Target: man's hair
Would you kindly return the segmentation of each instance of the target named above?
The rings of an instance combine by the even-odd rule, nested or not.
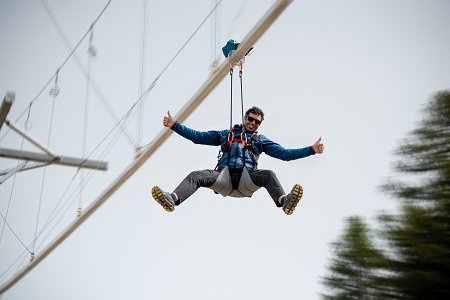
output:
[[[250,113],[261,116],[261,120],[264,120],[264,115],[263,111],[259,108],[255,106],[252,107],[246,111],[245,116],[248,116]]]

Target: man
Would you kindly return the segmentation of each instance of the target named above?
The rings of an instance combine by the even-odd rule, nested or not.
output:
[[[256,132],[264,119],[264,112],[259,107],[251,107],[246,113],[242,125],[235,125],[232,130],[212,131],[202,132],[194,130],[176,122],[169,113],[163,118],[163,124],[185,138],[197,144],[220,146],[223,154],[220,158],[215,170],[204,170],[191,172],[178,186],[172,193],[165,192],[157,186],[152,187],[152,197],[168,212],[172,211],[196,191],[200,187],[211,187],[216,181],[220,173],[224,168],[228,167],[231,174],[235,174],[238,169],[238,179],[244,167],[248,170],[251,179],[256,186],[266,188],[278,208],[282,207],[287,216],[293,213],[297,204],[303,195],[303,190],[300,184],[295,184],[290,193],[286,195],[274,171],[257,169],[258,156],[263,152],[275,158],[287,161],[306,157],[317,153],[321,155],[325,149],[320,137],[312,146],[294,149],[287,149]]]

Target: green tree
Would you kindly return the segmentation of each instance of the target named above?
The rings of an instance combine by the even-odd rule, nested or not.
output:
[[[450,299],[450,151],[450,91],[444,91],[436,94],[428,104],[424,112],[424,118],[417,128],[401,144],[397,152],[399,159],[394,168],[401,175],[399,179],[390,179],[383,187],[385,191],[401,203],[401,210],[397,213],[379,215],[377,224],[379,228],[375,237],[371,237],[367,234],[370,230],[366,225],[366,235],[349,239],[345,234],[341,245],[335,243],[335,257],[329,267],[330,275],[324,278],[323,283],[333,292],[323,297],[328,298],[354,299],[375,298],[408,299]],[[353,249],[358,246],[358,238],[363,238],[365,245],[387,245],[382,251],[371,246],[375,255],[369,251],[360,253],[372,258],[371,264],[361,265],[361,257],[349,258],[342,249]],[[348,276],[344,271],[355,266],[366,268],[361,272],[366,278],[363,282],[359,276]],[[358,296],[347,293],[349,284],[355,286],[364,295]],[[348,283],[344,285],[335,284],[345,275]],[[337,261],[347,264],[345,269],[335,267]],[[356,225],[349,219],[348,228]]]
[[[376,286],[373,285],[375,281],[376,271],[380,265],[380,261],[383,261],[382,253],[377,249],[373,245],[369,228],[362,218],[356,216],[346,219],[347,227],[339,240],[333,243],[336,258],[333,259],[329,268],[332,274],[324,278],[324,282],[331,291],[331,295],[324,295],[325,298],[336,299],[368,299],[375,296],[377,292]]]

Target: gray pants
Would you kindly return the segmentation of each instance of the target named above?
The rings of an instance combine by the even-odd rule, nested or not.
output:
[[[178,186],[173,192],[179,197],[176,206],[180,204],[193,194],[199,187],[211,187],[214,183],[219,175],[220,172],[215,170],[198,170],[190,173]],[[270,170],[256,170],[254,171],[249,171],[250,177],[255,185],[266,188],[278,208],[281,206],[278,200],[281,196],[286,195],[275,173]]]

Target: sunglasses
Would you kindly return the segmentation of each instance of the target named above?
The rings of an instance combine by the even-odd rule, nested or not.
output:
[[[246,116],[246,117],[249,122],[253,122],[257,125],[260,125],[261,123],[261,121],[250,116]]]

